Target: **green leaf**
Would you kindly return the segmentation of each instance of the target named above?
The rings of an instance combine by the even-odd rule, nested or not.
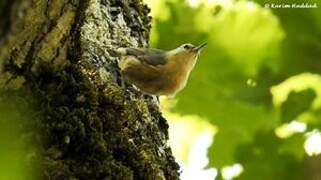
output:
[[[310,109],[312,103],[316,96],[316,95],[315,91],[311,89],[306,89],[308,90],[301,91],[299,92],[291,91],[289,95],[288,96],[287,101],[285,102],[281,105],[282,117],[282,122],[289,122],[293,120],[299,115],[304,112]]]

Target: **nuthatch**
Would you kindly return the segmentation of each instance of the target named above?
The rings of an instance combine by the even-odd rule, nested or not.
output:
[[[194,67],[201,50],[206,44],[206,43],[199,46],[195,46],[191,44],[184,44],[177,48],[169,51],[165,51],[157,49],[147,48],[120,48],[116,51],[122,55],[119,64],[122,76],[130,83],[133,84],[145,93],[153,95],[164,95],[173,97],[179,91],[185,87],[190,73]]]

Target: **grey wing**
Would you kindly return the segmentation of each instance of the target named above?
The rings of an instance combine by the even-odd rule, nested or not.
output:
[[[160,65],[164,65],[166,64],[165,55],[166,52],[162,50],[157,49],[143,48],[126,48],[126,54],[129,55],[136,56],[138,60],[142,61],[148,64],[155,66]]]

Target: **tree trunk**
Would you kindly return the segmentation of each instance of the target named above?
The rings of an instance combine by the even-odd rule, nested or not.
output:
[[[159,111],[158,103],[151,96],[142,96],[140,92],[128,84],[126,88],[121,86],[122,82],[117,64],[118,58],[113,53],[115,48],[128,46],[135,47],[147,46],[150,26],[149,8],[139,0],[1,0],[0,5],[0,73],[1,101],[5,101],[8,105],[13,102],[8,96],[23,98],[28,105],[36,108],[36,112],[32,114],[23,112],[30,119],[22,125],[31,124],[35,128],[30,136],[22,135],[34,144],[41,144],[36,153],[28,158],[40,162],[41,172],[41,179],[82,179],[86,180],[97,179],[117,179],[121,180],[134,179],[145,180],[168,179],[178,179],[178,172],[179,168],[172,155],[170,148],[166,145],[168,138],[168,124]]]

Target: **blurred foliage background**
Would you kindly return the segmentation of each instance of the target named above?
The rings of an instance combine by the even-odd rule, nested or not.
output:
[[[13,90],[9,91],[2,88],[0,91],[0,180],[38,180],[40,175],[39,173],[41,168],[39,158],[40,154],[38,148],[41,145],[36,143],[35,138],[37,129],[35,127],[35,120],[38,116],[37,112],[33,106],[29,96],[17,90],[18,91]]]
[[[177,95],[176,99],[162,99],[163,113],[170,121],[170,141],[175,155],[183,168],[182,179],[215,179],[278,180],[292,179],[291,180],[321,179],[321,133],[321,26],[321,2],[316,0],[289,0],[285,1],[275,0],[256,0],[252,1],[240,0],[145,0],[152,9],[153,25],[150,46],[163,49],[171,49],[189,41],[196,45],[205,42],[209,43],[204,49],[185,89]],[[272,9],[267,7],[273,3],[277,4],[284,3],[304,3],[317,4],[318,8],[301,9],[287,8]]]

